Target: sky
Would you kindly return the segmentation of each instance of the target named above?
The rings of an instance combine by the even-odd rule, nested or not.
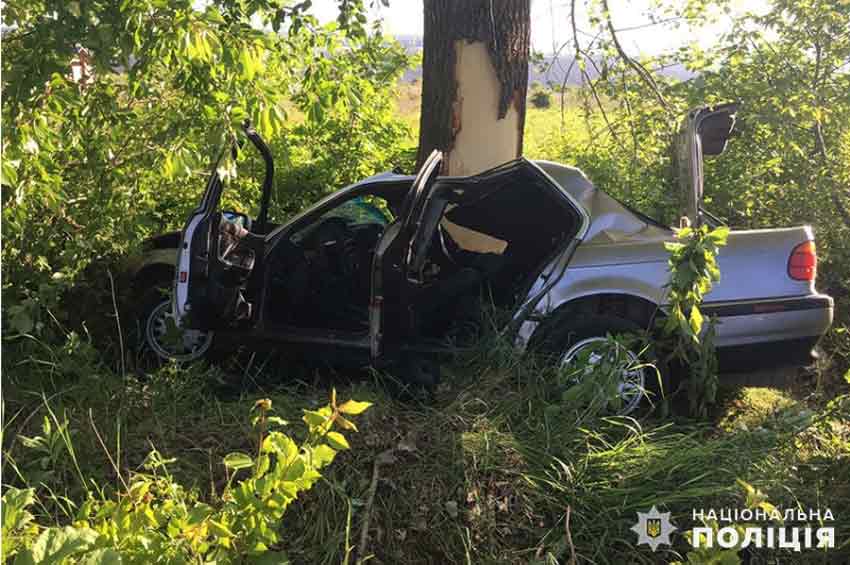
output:
[[[647,15],[654,0],[608,0],[615,29],[638,28],[619,32],[618,36],[627,51],[633,54],[658,54],[695,41],[707,48],[723,33],[729,30],[731,17],[718,13],[716,21],[694,29],[682,26],[677,29],[673,24],[652,25]],[[532,45],[535,50],[544,53],[553,53],[564,43],[571,39],[570,0],[532,0]],[[370,19],[383,18],[385,32],[394,35],[422,36],[423,16],[422,0],[390,0],[389,7],[382,6],[380,2],[375,1],[376,6],[371,9]],[[337,9],[335,0],[316,0],[313,4],[313,12],[320,21],[325,22],[335,19]],[[766,0],[731,0],[732,14],[741,13],[746,10],[758,10],[766,5]],[[577,5],[577,26],[581,32],[590,28],[584,8],[585,1],[578,0]]]

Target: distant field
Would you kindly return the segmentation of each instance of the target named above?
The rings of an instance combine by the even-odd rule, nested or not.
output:
[[[551,93],[551,107],[543,109],[536,108],[529,102],[527,106],[524,142],[524,154],[528,157],[536,159],[563,160],[564,139],[580,140],[588,137],[584,122],[578,109],[576,95],[570,91],[567,96],[563,118],[561,111],[561,101],[559,95]],[[418,137],[421,103],[421,80],[410,83],[400,83],[397,89],[396,111],[411,130],[411,142],[415,145]]]

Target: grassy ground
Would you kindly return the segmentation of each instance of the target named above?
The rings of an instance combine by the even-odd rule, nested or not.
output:
[[[56,366],[44,371],[43,359],[29,358],[35,366],[4,367],[4,482],[36,486],[45,522],[67,523],[88,489],[118,490],[119,477],[139,468],[151,448],[177,460],[170,466],[178,481],[214,501],[227,480],[221,457],[234,450],[253,451],[248,412],[256,398],[270,397],[279,416],[296,423],[302,409],[323,406],[333,385],[341,397],[372,401],[376,405],[358,419],[360,433],[353,435],[352,450],[339,456],[323,483],[296,504],[284,518],[285,549],[296,563],[338,563],[348,542],[359,540],[373,476],[377,479],[367,546],[376,563],[568,563],[573,550],[581,563],[650,563],[676,560],[689,549],[682,535],[674,536],[675,546],[656,553],[635,546],[636,513],[654,505],[671,513],[678,528],[692,526],[691,510],[744,506],[740,478],[764,491],[779,508],[829,507],[835,513],[839,548],[828,553],[758,552],[751,563],[845,563],[850,554],[850,403],[826,409],[818,396],[803,397],[774,389],[726,388],[711,420],[583,418],[561,403],[545,376],[491,346],[477,357],[446,364],[446,379],[432,402],[399,401],[380,375],[329,373],[256,360],[248,369],[232,362],[227,371],[199,366],[188,369],[167,367],[145,379],[121,377],[104,366],[77,373]],[[565,519],[570,511],[568,539]]]

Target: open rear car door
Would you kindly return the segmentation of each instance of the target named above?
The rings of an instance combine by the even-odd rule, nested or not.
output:
[[[250,280],[256,279],[264,249],[269,195],[274,171],[270,151],[254,129],[247,122],[243,128],[247,137],[260,152],[267,164],[259,216],[253,224],[247,216],[218,209],[224,185],[217,171],[227,148],[222,152],[217,160],[198,208],[192,212],[182,233],[179,249],[173,296],[174,315],[178,323],[192,329],[205,330],[218,330],[252,322],[255,315],[253,301],[248,294]],[[229,148],[235,151],[238,147],[235,143]]]
[[[386,230],[376,248],[372,266],[371,296],[369,314],[370,349],[373,358],[394,353],[400,345],[408,314],[407,292],[409,264],[412,259],[410,246],[419,228],[418,221],[429,193],[439,173],[443,157],[440,151],[434,150],[420,169],[408,193],[398,218]]]

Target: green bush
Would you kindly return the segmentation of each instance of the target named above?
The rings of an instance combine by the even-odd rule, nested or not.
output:
[[[300,444],[279,430],[287,423],[272,414],[271,400],[265,399],[255,402],[253,422],[258,444],[256,457],[240,452],[228,453],[223,462],[231,473],[219,499],[207,503],[199,500],[197,492],[185,489],[173,479],[168,470],[169,461],[156,451],[150,453],[141,472],[133,473],[123,484],[124,490],[113,498],[96,498],[92,495],[78,510],[72,524],[63,527],[38,525],[29,509],[36,502],[34,489],[7,488],[2,499],[2,557],[5,562],[14,556],[16,564],[41,563],[150,563],[154,562],[285,563],[289,561],[280,547],[282,541],[281,520],[288,507],[303,493],[310,490],[322,476],[321,471],[332,462],[339,451],[349,449],[348,440],[336,429],[356,431],[356,426],[347,418],[369,409],[370,403],[351,400],[337,405],[335,390],[328,405],[317,410],[304,410],[303,420],[307,427],[307,436]],[[236,476],[246,472],[247,476],[236,482]]]
[[[323,194],[387,168],[402,157],[406,128],[392,113],[393,87],[409,60],[398,44],[358,27],[318,26],[298,8],[282,9],[274,2],[254,2],[248,11],[222,0],[199,11],[184,3],[126,2],[115,10],[97,4],[76,15],[62,3],[57,19],[43,18],[41,8],[28,2],[9,2],[3,22],[17,27],[4,36],[3,55],[2,248],[4,336],[28,335],[61,342],[66,325],[80,332],[90,313],[110,305],[107,267],[117,276],[121,259],[139,250],[145,237],[180,228],[201,195],[210,163],[222,143],[237,132],[243,119],[250,118],[272,147],[276,158],[275,215],[283,220]],[[93,80],[87,85],[75,84],[67,75],[76,41],[93,49]],[[260,200],[256,161],[252,172],[232,184],[239,208],[252,208]],[[251,28],[252,16],[277,29],[284,20],[289,26],[285,34]],[[113,37],[107,48],[101,44],[106,29]]]
[[[710,230],[706,225],[694,228],[688,227],[680,229],[676,234],[677,241],[664,244],[670,255],[668,262],[670,273],[669,311],[662,323],[665,346],[670,349],[668,361],[674,360],[689,368],[689,375],[685,382],[691,414],[698,417],[706,417],[709,406],[715,403],[718,385],[717,361],[713,343],[716,321],[712,316],[706,321],[699,309],[704,297],[721,276],[717,263],[718,249],[726,244],[729,232],[729,228],[721,227]]]

